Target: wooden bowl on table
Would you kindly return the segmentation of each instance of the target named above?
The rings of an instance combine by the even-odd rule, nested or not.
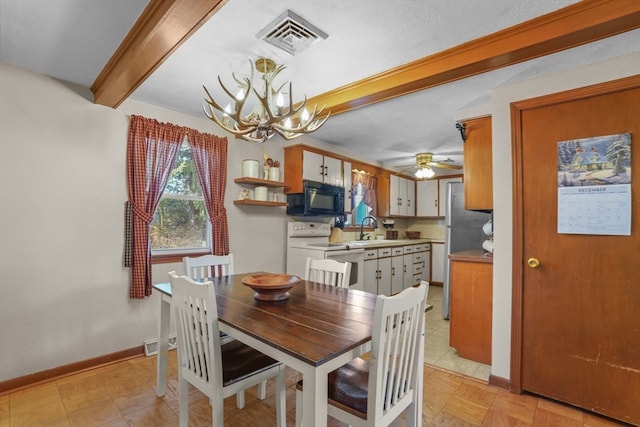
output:
[[[416,239],[420,238],[421,231],[406,231],[406,236],[410,239]]]
[[[263,273],[242,278],[242,283],[255,291],[254,298],[261,301],[281,301],[289,298],[289,291],[292,287],[301,282],[301,280],[298,276],[285,274]]]

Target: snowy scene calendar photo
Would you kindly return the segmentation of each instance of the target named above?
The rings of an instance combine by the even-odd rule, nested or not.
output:
[[[631,133],[618,134],[563,141],[558,142],[558,221],[557,232],[566,234],[631,235]]]

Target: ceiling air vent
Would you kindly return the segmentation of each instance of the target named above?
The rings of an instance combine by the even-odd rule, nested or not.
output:
[[[292,55],[296,55],[309,46],[328,37],[326,33],[321,30],[290,10],[287,10],[256,35],[257,38],[265,41],[283,50]]]

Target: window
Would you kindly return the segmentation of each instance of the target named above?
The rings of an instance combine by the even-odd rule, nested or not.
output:
[[[365,217],[377,215],[376,208],[377,201],[376,192],[376,176],[370,172],[354,170],[352,175],[351,202],[350,210],[344,221],[344,226],[349,227],[359,227]],[[371,226],[367,222],[366,226]]]
[[[153,255],[177,254],[209,251],[211,246],[210,241],[210,223],[192,155],[192,151],[188,143],[184,142],[181,147],[169,180],[156,210],[150,229],[151,250]]]
[[[365,203],[364,198],[364,191],[362,183],[358,183],[355,189],[354,193],[352,197],[352,204],[353,202],[352,211],[353,225],[357,225],[361,224],[363,219],[371,214],[372,208]]]

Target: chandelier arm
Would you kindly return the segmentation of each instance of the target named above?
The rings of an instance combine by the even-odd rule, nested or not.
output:
[[[222,122],[218,117],[213,111],[207,111],[204,105],[203,108],[205,114],[209,119],[213,121],[220,127],[226,131],[236,136],[243,137],[243,136],[256,130],[258,127],[254,126],[244,130],[239,130],[236,123],[233,128],[230,127],[222,123]]]

